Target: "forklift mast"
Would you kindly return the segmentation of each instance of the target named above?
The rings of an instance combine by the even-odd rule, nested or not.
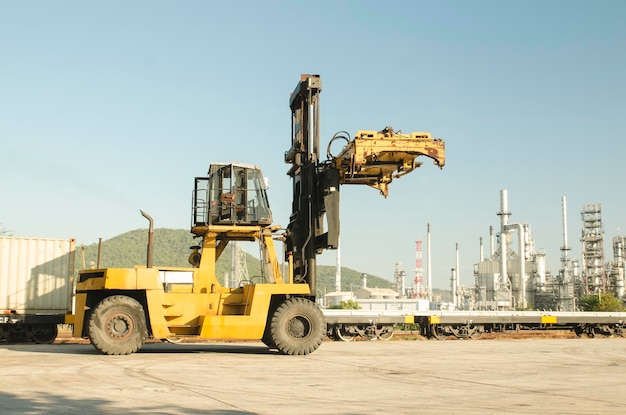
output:
[[[287,174],[291,177],[293,189],[292,212],[285,236],[286,248],[286,259],[293,264],[293,281],[297,283],[308,283],[313,297],[316,293],[316,255],[327,249],[337,249],[339,242],[339,208],[340,204],[339,189],[341,184],[364,184],[377,189],[386,198],[389,183],[421,166],[422,162],[415,160],[420,156],[430,157],[440,169],[445,165],[445,143],[440,139],[434,138],[427,132],[415,132],[405,135],[389,126],[379,131],[358,131],[353,140],[344,132],[336,133],[328,146],[327,159],[322,161],[320,157],[320,95],[322,88],[320,76],[304,74],[290,96],[291,122],[291,146],[284,156],[285,163],[291,164]],[[331,144],[338,139],[346,140],[346,144],[339,154],[333,156],[330,152]]]
[[[300,81],[290,96],[291,122],[291,147],[285,154],[285,162],[292,164],[287,174],[291,177],[293,189],[292,211],[286,234],[286,259],[293,262],[293,278],[295,283],[305,283],[309,284],[312,295],[316,295],[316,255],[324,249],[337,249],[339,241],[339,172],[335,167],[320,162],[320,113],[319,96],[322,89],[320,75],[301,75]],[[324,221],[325,217],[328,227],[325,231]]]

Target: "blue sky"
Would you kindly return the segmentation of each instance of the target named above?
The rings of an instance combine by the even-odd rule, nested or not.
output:
[[[581,208],[586,203],[602,203],[607,259],[612,257],[610,238],[626,233],[625,198],[623,190],[626,118],[626,3],[622,1],[475,1],[376,1],[308,2],[115,1],[101,2],[64,1],[0,1],[0,226],[19,236],[74,237],[84,245],[147,226],[138,209],[151,213],[157,227],[188,229],[193,177],[205,175],[210,161],[236,161],[259,164],[272,183],[269,194],[275,222],[287,226],[291,205],[291,186],[282,156],[290,145],[290,113],[287,100],[302,72],[322,75],[321,117],[323,146],[338,131],[379,130],[388,125],[404,131],[428,131],[446,141],[447,166],[441,171],[429,162],[416,172],[392,183],[387,200],[370,187],[342,187],[342,266],[391,279],[397,262],[401,262],[410,282],[414,275],[416,239],[426,239],[426,223],[431,223],[433,286],[447,288],[455,257],[455,243],[459,243],[461,284],[472,284],[472,266],[479,260],[479,237],[484,237],[487,251],[489,226],[498,227],[499,190],[508,189],[511,221],[530,223],[537,248],[546,250],[548,269],[557,273],[562,240],[561,196],[567,196],[571,256],[580,256]],[[321,263],[334,264],[336,255],[331,251],[320,258]]]

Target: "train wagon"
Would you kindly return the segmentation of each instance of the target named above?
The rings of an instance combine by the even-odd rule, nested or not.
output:
[[[8,342],[23,341],[34,341],[38,343],[52,343],[57,335],[58,325],[66,322],[66,316],[72,316],[75,255],[75,239],[58,239],[0,236],[0,340]]]

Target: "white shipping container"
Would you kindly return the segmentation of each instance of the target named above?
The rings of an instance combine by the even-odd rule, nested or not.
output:
[[[75,239],[55,239],[0,236],[0,314],[7,310],[19,314],[67,314],[72,312],[73,289],[74,285],[75,245]]]

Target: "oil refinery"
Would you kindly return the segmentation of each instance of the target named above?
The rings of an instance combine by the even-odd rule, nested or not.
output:
[[[582,245],[582,254],[580,259],[571,258],[567,232],[567,208],[566,197],[562,197],[562,244],[559,270],[554,274],[546,270],[546,253],[536,247],[529,223],[509,223],[507,190],[500,190],[500,228],[497,234],[490,227],[490,240],[489,255],[485,257],[482,239],[480,245],[481,259],[474,267],[475,284],[471,287],[459,287],[453,296],[454,304],[457,309],[472,310],[539,310],[572,311],[578,310],[578,301],[584,295],[610,293],[620,300],[624,300],[624,242],[626,237],[613,237],[613,260],[605,263],[603,227],[600,204],[585,204],[581,210],[582,232],[580,241]]]
[[[406,284],[407,273],[403,270],[401,263],[396,263],[393,278],[395,291],[368,288],[364,274],[363,287],[354,292],[330,292],[326,297],[327,304],[332,305],[342,300],[352,299],[364,304],[366,309],[375,309],[370,306],[375,300],[379,305],[378,309],[455,310],[495,311],[526,310],[577,311],[579,299],[584,295],[610,293],[620,300],[625,301],[624,277],[626,236],[612,237],[613,259],[605,263],[604,236],[600,204],[585,204],[581,211],[582,233],[580,240],[582,247],[581,259],[571,258],[567,230],[567,198],[562,196],[562,239],[560,267],[555,274],[547,270],[545,250],[536,248],[530,223],[509,223],[511,214],[508,208],[508,190],[500,190],[499,230],[495,232],[493,226],[489,226],[489,246],[486,254],[482,236],[480,240],[480,261],[473,266],[474,283],[470,286],[462,285],[459,278],[459,247],[456,243],[456,264],[451,270],[450,283],[451,301],[443,301],[432,294],[431,239],[430,224],[427,224],[426,263],[424,268],[422,239],[415,241],[415,275],[412,286]],[[338,261],[336,288],[341,286]],[[416,303],[411,306],[397,306],[408,300]]]
[[[419,325],[420,334],[428,338],[451,336],[459,338],[478,338],[485,332],[499,332],[529,330],[570,330],[579,335],[623,335],[626,316],[624,312],[590,312],[582,310],[579,303],[582,296],[611,294],[620,301],[624,302],[624,247],[626,236],[612,238],[613,260],[605,263],[603,229],[600,204],[585,204],[581,210],[582,232],[581,236],[582,252],[580,260],[571,258],[567,232],[567,209],[566,198],[562,196],[562,244],[559,270],[554,275],[546,269],[546,253],[536,247],[529,223],[511,223],[507,190],[500,190],[500,229],[495,234],[493,226],[489,228],[489,250],[487,255],[480,237],[480,261],[474,265],[474,285],[462,286],[459,279],[459,250],[456,244],[456,264],[451,273],[450,282],[451,301],[441,301],[432,294],[430,238],[430,225],[427,224],[426,285],[423,278],[422,241],[415,241],[415,276],[412,287],[406,286],[406,273],[398,263],[394,272],[395,290],[368,288],[364,274],[362,287],[354,292],[330,293],[326,298],[328,305],[337,304],[339,300],[352,299],[358,303],[358,310],[342,310],[324,309],[329,335],[337,340],[347,341],[356,336],[385,339],[391,336],[393,324],[414,323]]]

